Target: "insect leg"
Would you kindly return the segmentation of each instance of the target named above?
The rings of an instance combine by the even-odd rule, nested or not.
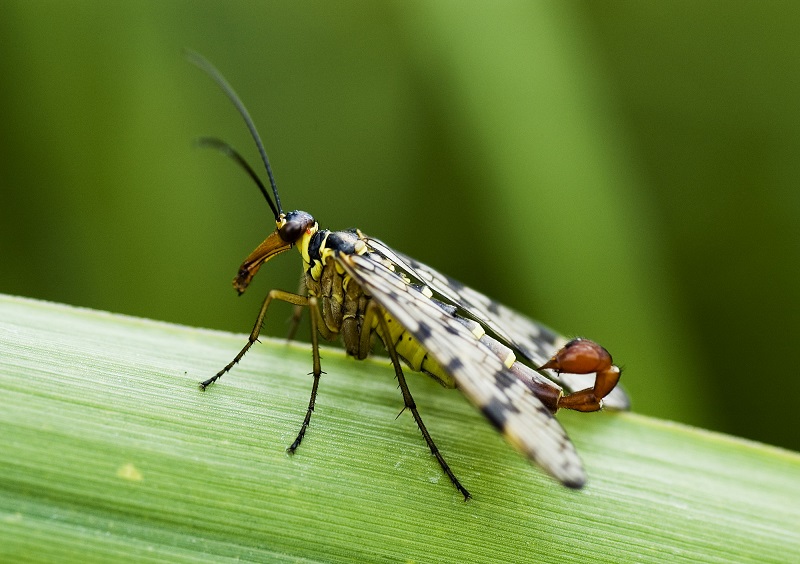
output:
[[[314,410],[320,377],[322,373],[319,351],[319,333],[321,332],[326,339],[331,339],[333,335],[322,320],[316,297],[309,297],[305,299],[310,310],[313,365],[313,369],[312,374],[313,378],[312,389],[306,414],[297,436],[293,443],[286,450],[292,455],[296,450],[302,441],[309,425],[312,414]]]
[[[297,331],[302,317],[303,305],[294,305],[293,312],[289,322],[289,329],[287,337],[287,341],[293,341]],[[303,279],[301,280],[297,294],[305,296],[307,295],[307,288]]]
[[[295,294],[279,290],[271,290],[267,295],[261,307],[255,323],[247,342],[234,359],[215,375],[199,384],[200,388],[204,390],[226,373],[232,369],[234,365],[238,363],[248,350],[257,340],[260,333],[267,310],[271,302],[275,299],[293,304],[300,307],[308,305],[308,298]]]
[[[459,481],[436,446],[419,413],[406,381],[394,344],[389,336],[390,332],[387,322],[383,313],[375,302],[370,302],[366,312],[362,331],[368,332],[371,325],[371,316],[377,316],[382,335],[388,336],[383,341],[390,356],[403,397],[405,409],[410,411],[432,454],[436,458],[444,472],[458,491],[464,496],[465,502],[472,496]]]

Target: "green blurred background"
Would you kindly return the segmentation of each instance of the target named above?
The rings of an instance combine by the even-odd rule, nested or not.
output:
[[[180,56],[184,46],[200,51],[219,67],[238,91],[259,126],[275,170],[285,208],[310,210],[326,228],[357,227],[569,335],[582,334],[603,343],[625,368],[624,382],[639,411],[799,450],[797,344],[800,340],[800,8],[795,2],[541,2],[305,2],[4,2],[0,6],[0,291],[192,325],[247,332],[267,288],[295,289],[300,269],[297,256],[281,256],[258,276],[250,293],[239,299],[229,284],[239,264],[273,227],[270,211],[246,176],[220,155],[191,147],[194,137],[213,134],[230,141],[256,163],[257,155],[238,115],[212,82]],[[283,335],[287,310],[273,312],[268,332]]]

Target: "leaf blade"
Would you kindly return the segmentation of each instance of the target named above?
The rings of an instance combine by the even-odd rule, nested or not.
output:
[[[430,457],[410,418],[393,418],[402,403],[386,359],[357,363],[336,349],[323,349],[324,370],[318,406],[305,442],[294,457],[284,453],[300,423],[310,387],[308,345],[269,341],[253,350],[238,368],[204,393],[195,384],[236,354],[243,337],[9,297],[0,297],[0,520],[0,557],[35,560],[100,561],[115,557],[189,562],[212,559],[338,561],[359,560],[474,561],[661,561],[667,556],[705,561],[788,561],[800,556],[800,488],[797,479],[800,461],[798,454],[632,414],[559,415],[585,460],[591,483],[578,493],[560,487],[516,454],[460,396],[412,374],[408,376],[422,414],[443,453],[476,498],[465,504]]]

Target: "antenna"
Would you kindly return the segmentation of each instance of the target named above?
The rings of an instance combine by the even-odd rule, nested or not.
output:
[[[199,147],[210,148],[218,151],[229,157],[245,171],[258,186],[268,203],[277,221],[280,215],[263,183],[257,174],[242,156],[229,144],[217,138],[207,137],[197,138],[195,144]]]
[[[275,200],[275,206],[272,202],[262,182],[258,179],[257,183],[268,201],[277,221],[283,213],[277,188],[265,149],[254,123],[247,110],[232,87],[222,75],[212,64],[199,54],[186,48],[185,55],[189,62],[201,69],[212,78],[228,97],[234,105],[244,120],[258,149],[266,169]],[[225,153],[232,158],[244,168],[253,179],[257,178],[253,170],[231,146],[218,140],[207,140],[207,142],[200,141],[201,145],[215,148]]]

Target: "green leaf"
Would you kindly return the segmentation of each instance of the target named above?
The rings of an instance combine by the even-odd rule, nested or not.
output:
[[[438,445],[474,498],[466,503],[441,472],[407,413],[396,417],[402,401],[386,359],[356,362],[337,349],[323,349],[323,377],[316,411],[304,443],[293,457],[285,453],[303,417],[311,385],[309,345],[269,340],[254,348],[234,371],[204,393],[195,385],[229,361],[244,342],[244,337],[0,295],[0,561],[305,561],[512,562],[629,561],[790,562],[800,559],[800,455],[633,414],[559,415],[583,456],[590,478],[589,486],[576,492],[560,486],[519,456],[457,392],[445,390],[422,377],[410,375],[411,390]]]

